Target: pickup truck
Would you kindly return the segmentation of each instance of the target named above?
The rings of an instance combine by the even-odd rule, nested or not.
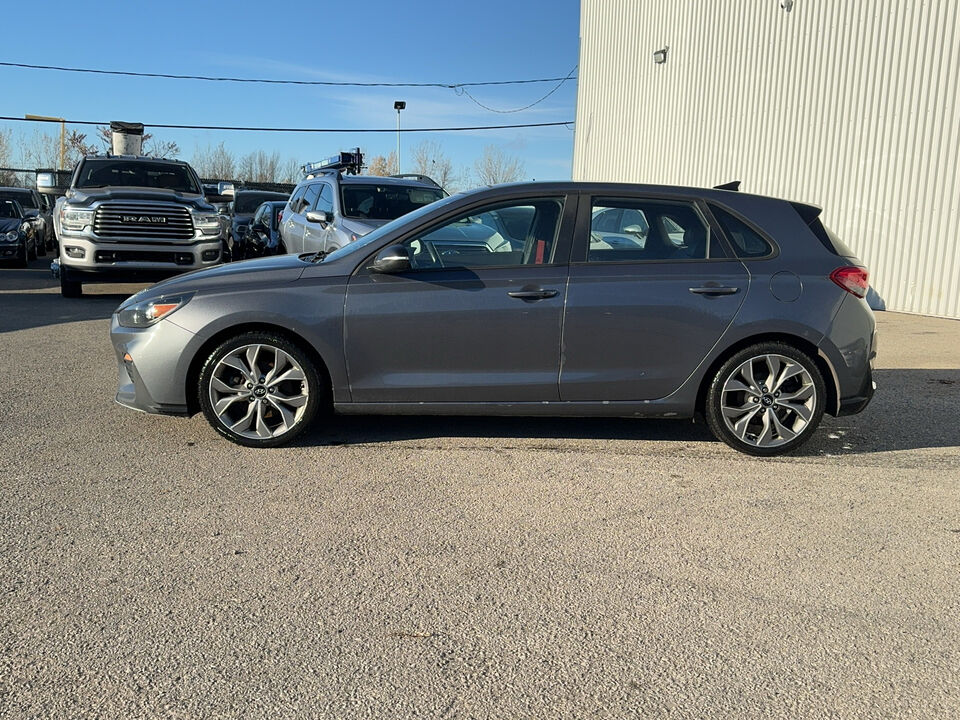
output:
[[[83,283],[155,281],[175,274],[216,265],[222,261],[222,252],[230,227],[205,198],[201,182],[192,167],[185,162],[132,155],[91,155],[79,160],[65,196],[57,200],[53,220],[59,247],[59,270],[61,293],[64,297],[80,297]],[[37,187],[42,191],[54,185],[56,179],[40,174]],[[225,183],[221,194],[232,195],[232,186]]]

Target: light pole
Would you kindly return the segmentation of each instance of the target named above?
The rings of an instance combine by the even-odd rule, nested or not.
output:
[[[64,169],[65,161],[65,120],[62,118],[58,118],[43,116],[31,115],[27,114],[23,117],[28,120],[34,120],[50,122],[60,122],[61,126],[60,140],[59,169]]]
[[[401,111],[405,109],[406,105],[406,101],[395,101],[394,108],[397,112],[397,174],[401,174],[401,132],[400,130],[401,126],[400,115]]]

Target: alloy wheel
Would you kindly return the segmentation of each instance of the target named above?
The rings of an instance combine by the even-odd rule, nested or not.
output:
[[[298,425],[308,404],[310,389],[305,370],[292,355],[275,346],[257,343],[240,346],[230,351],[217,361],[211,376],[208,389],[210,405],[218,421],[228,430],[242,437],[254,440],[269,440],[285,434]]]
[[[722,416],[727,429],[743,442],[761,448],[775,448],[796,439],[810,423],[816,412],[819,399],[813,377],[805,367],[795,360],[780,354],[764,354],[749,358],[738,366],[728,377],[722,387],[720,403]]]

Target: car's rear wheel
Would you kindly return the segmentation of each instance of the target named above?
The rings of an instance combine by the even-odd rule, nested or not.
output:
[[[326,389],[313,361],[302,348],[279,335],[267,332],[251,332],[236,336],[219,345],[206,360],[200,374],[199,390],[200,404],[206,418],[216,431],[233,442],[250,447],[275,447],[289,442],[307,428],[315,416]]]
[[[705,412],[708,425],[715,436],[741,452],[759,456],[773,456],[790,452],[809,440],[821,421],[826,400],[826,390],[822,375],[813,359],[798,349],[781,342],[767,342],[748,347],[729,358],[720,368],[712,380],[707,394]]]

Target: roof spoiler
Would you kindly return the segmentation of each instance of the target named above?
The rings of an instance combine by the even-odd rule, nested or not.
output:
[[[741,180],[737,180],[714,186],[714,189],[732,191],[739,191],[741,183]]]
[[[791,206],[796,210],[806,224],[810,225],[821,213],[823,209],[818,206],[796,202],[790,202]]]

